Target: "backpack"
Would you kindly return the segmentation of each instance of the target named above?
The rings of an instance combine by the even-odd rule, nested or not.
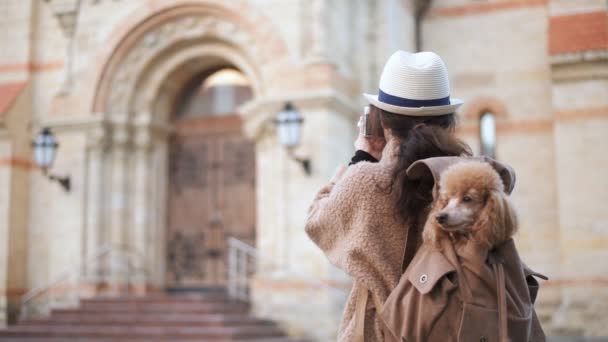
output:
[[[512,341],[544,342],[546,338],[534,309],[534,303],[540,286],[535,277],[548,279],[542,275],[531,270],[522,262],[512,239],[489,251],[470,243],[457,252],[449,239],[443,239],[441,251],[425,244],[420,247],[383,305],[379,306],[377,310],[385,340],[389,342],[438,341],[484,342],[497,341],[503,342]],[[437,199],[439,174],[449,166],[464,159],[461,157],[438,157],[417,161],[406,172],[411,179],[426,179],[434,182],[433,197]],[[512,191],[515,179],[512,169],[489,158],[473,158],[490,163],[502,178],[507,194]],[[366,306],[367,292],[358,294],[357,308]],[[361,315],[359,310],[356,315],[360,335],[363,329]]]
[[[467,250],[456,252],[450,240],[442,240],[443,253],[428,245],[424,245],[420,248],[396,287],[390,294],[379,313],[386,341],[442,341],[478,341],[483,342],[498,341],[503,342],[514,341],[545,342],[545,337],[533,307],[538,289],[538,283],[534,277],[545,277],[532,271],[521,262],[513,241],[511,239],[489,252],[470,244],[466,246]]]

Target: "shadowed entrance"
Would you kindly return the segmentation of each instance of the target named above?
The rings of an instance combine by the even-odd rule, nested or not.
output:
[[[170,140],[169,159],[167,259],[167,285],[170,289],[221,288],[226,287],[227,269],[227,239],[231,236],[250,244],[255,244],[255,155],[254,144],[242,135],[241,118],[235,113],[238,106],[251,99],[252,93],[249,82],[241,72],[231,67],[221,67],[203,72],[193,78],[184,88],[175,106],[176,110],[172,118],[175,130]]]

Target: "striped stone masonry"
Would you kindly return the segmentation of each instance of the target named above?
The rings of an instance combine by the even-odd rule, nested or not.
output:
[[[598,11],[551,17],[549,23],[549,43],[548,50],[551,55],[592,50],[608,49],[608,11]]]

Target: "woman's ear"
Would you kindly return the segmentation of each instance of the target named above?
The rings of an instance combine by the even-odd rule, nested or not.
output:
[[[372,138],[368,138],[373,150],[376,151],[383,151],[384,147],[385,147],[387,142],[385,138],[377,137],[370,137]]]

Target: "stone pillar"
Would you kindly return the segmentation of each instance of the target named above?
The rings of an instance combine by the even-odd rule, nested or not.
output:
[[[27,231],[29,216],[29,193],[30,191],[29,170],[13,167],[11,171],[10,183],[10,206],[8,232],[6,241],[8,253],[7,258],[7,281],[6,285],[7,297],[7,311],[9,324],[15,323],[21,310],[21,298],[27,291],[28,237]],[[22,156],[25,154],[18,153],[15,148],[14,155],[18,156]]]
[[[104,230],[106,227],[107,217],[104,213],[106,194],[105,187],[107,178],[105,176],[104,164],[106,159],[109,140],[108,129],[101,121],[98,125],[90,130],[87,137],[86,154],[86,174],[85,209],[84,244],[82,259],[85,261],[101,251],[106,242],[104,239]],[[96,288],[101,279],[100,261],[96,261],[88,264],[83,264],[82,274],[84,275],[83,286],[90,290],[90,295],[95,295]]]
[[[553,328],[562,334],[608,337],[608,327],[605,316],[608,311],[608,265],[605,261],[608,257],[608,212],[605,207],[608,200],[608,189],[606,147],[608,143],[608,74],[608,54],[606,50],[559,54],[552,56],[552,95],[555,123],[555,142],[559,231],[552,233],[559,239],[560,263],[555,283],[561,290],[561,303],[552,316]]]
[[[19,116],[13,111],[13,122],[8,123],[8,130],[11,135],[10,156],[15,159],[22,161],[26,165],[10,165],[9,180],[9,194],[8,221],[6,241],[7,258],[6,262],[6,283],[7,317],[9,324],[15,323],[21,310],[21,298],[26,292],[28,288],[28,261],[30,213],[31,197],[31,174],[35,167],[27,166],[32,157],[30,145],[31,141],[31,134],[27,115]]]
[[[136,291],[142,292],[148,289],[160,289],[164,284],[164,256],[165,241],[164,239],[166,198],[164,194],[164,189],[166,185],[166,143],[168,128],[151,122],[148,115],[142,114],[135,119],[133,134],[133,166],[131,196],[130,200],[132,211],[129,225],[132,229],[130,243],[136,268],[135,275]]]
[[[0,289],[0,329],[6,325],[8,316],[7,299],[8,294],[6,290],[8,277],[8,255],[9,251],[8,246],[8,235],[10,204],[10,190],[11,168],[3,167],[0,170]],[[0,128],[0,155],[10,155],[10,149],[11,145],[6,130]]]
[[[129,227],[129,198],[130,192],[129,175],[131,139],[130,128],[128,124],[126,116],[112,117],[111,127],[112,129],[112,145],[110,149],[109,164],[109,182],[106,187],[109,196],[108,201],[109,206],[107,210],[108,223],[106,227],[107,241],[114,249],[123,250],[128,247],[128,243],[132,238]],[[113,253],[106,264],[108,275],[109,288],[110,292],[121,291],[120,285],[124,285],[126,278],[124,259],[119,253]]]
[[[303,2],[308,6],[307,10],[310,14],[309,18],[310,20],[310,33],[304,45],[305,53],[305,59],[310,62],[318,62],[327,60],[327,37],[326,37],[328,22],[328,16],[327,9],[328,5],[326,0],[312,0],[312,1]]]
[[[152,190],[150,197],[150,211],[148,214],[151,219],[150,233],[147,237],[148,239],[147,244],[150,249],[146,262],[146,268],[149,273],[149,284],[154,288],[159,289],[163,289],[165,285],[166,252],[166,242],[167,202],[168,156],[168,135],[169,131],[168,127],[160,127],[152,126],[154,146],[152,151],[151,160],[152,167],[150,176],[151,182],[149,185]]]
[[[349,288],[349,279],[330,265],[325,256],[308,238],[303,228],[308,208],[317,191],[328,182],[337,167],[341,164],[346,165],[352,153],[356,121],[349,107],[331,97],[318,97],[294,103],[304,117],[302,143],[293,153],[300,158],[311,158],[312,174],[307,176],[300,164],[288,155],[277,139],[275,127],[268,120],[260,131],[265,132],[256,138],[257,247],[258,255],[258,270],[251,285],[253,309],[257,315],[281,321],[291,334],[311,337],[318,341],[335,341],[337,329]],[[257,109],[270,117],[282,107],[284,102],[280,101],[273,105]],[[344,288],[337,291],[324,284]]]
[[[154,190],[149,186],[153,183],[151,177],[154,167],[151,163],[152,142],[150,128],[146,122],[137,122],[135,126],[133,144],[134,149],[133,154],[132,204],[132,210],[131,223],[132,233],[129,245],[133,253],[131,253],[136,267],[142,271],[138,270],[134,274],[136,278],[134,283],[138,286],[136,290],[145,290],[145,286],[147,282],[146,275],[143,271],[152,248],[148,244],[148,237],[152,232],[151,220],[152,208],[151,196]]]

